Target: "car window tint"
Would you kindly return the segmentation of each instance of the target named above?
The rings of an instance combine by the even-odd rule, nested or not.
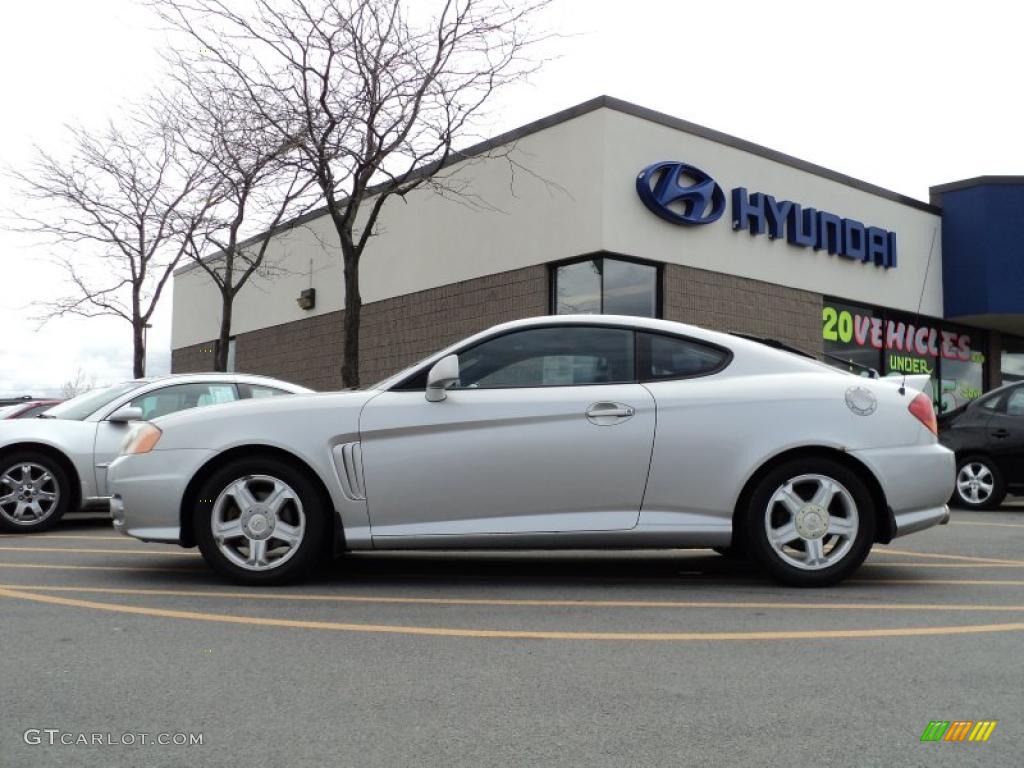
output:
[[[630,329],[562,326],[555,328],[535,328],[507,334],[484,342],[460,354],[460,388],[495,388],[619,383],[634,381],[634,334]]]
[[[996,397],[992,397],[980,403],[980,407],[987,410],[991,411],[995,411],[998,407],[1001,400],[1000,395]]]
[[[1006,403],[1006,414],[1010,416],[1015,416],[1017,417],[1024,416],[1024,389],[1017,387],[1008,397]]]
[[[249,398],[264,398],[290,394],[292,394],[284,390],[263,385],[248,384]]]
[[[234,383],[191,383],[168,386],[142,395],[131,401],[130,405],[142,408],[143,419],[147,420],[179,411],[202,406],[235,401],[238,397]]]
[[[17,418],[33,418],[41,413],[45,412],[49,409],[53,407],[53,404],[45,403],[47,404],[39,404],[27,409],[19,414]]]
[[[721,368],[727,360],[729,354],[724,350],[681,338],[657,334],[639,333],[642,354],[640,374],[641,380],[650,380],[705,375]]]

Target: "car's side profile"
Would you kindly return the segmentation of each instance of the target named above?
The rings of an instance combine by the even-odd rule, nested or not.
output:
[[[783,581],[801,585],[833,584],[856,569],[874,544],[945,521],[953,480],[953,456],[936,442],[932,404],[910,384],[860,378],[753,341],[667,321],[603,315],[547,317],[516,321],[479,333],[364,391],[320,394],[206,410],[202,419],[184,412],[137,425],[111,470],[114,527],[139,539],[198,546],[209,563],[226,577],[249,584],[282,583],[307,573],[328,549],[688,547],[743,547]]]
[[[1024,493],[1024,381],[1000,387],[961,408],[939,416],[940,441],[955,452],[957,461],[956,478],[953,500],[959,506],[971,509],[990,509],[1000,505],[1008,493]]]
[[[108,508],[107,467],[116,456],[132,422],[200,406],[266,396],[310,392],[307,388],[265,377],[240,374],[207,373],[177,375],[130,381],[87,392],[46,410],[39,418],[0,422],[0,530],[23,533],[44,531],[54,526],[67,511]]]

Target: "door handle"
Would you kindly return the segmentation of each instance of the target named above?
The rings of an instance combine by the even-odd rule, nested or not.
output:
[[[586,412],[586,417],[593,423],[600,425],[609,425],[629,418],[635,415],[635,408],[626,404],[611,402],[599,402],[591,405]]]
[[[1006,438],[1010,436],[1010,432],[1005,429],[997,429],[991,433],[992,437],[999,438]]]

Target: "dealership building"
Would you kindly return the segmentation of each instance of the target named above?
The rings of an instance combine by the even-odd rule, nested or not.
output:
[[[713,130],[608,97],[600,97],[470,148],[442,171],[446,192],[426,187],[386,203],[362,261],[361,380],[369,384],[464,336],[503,321],[546,314],[599,312],[657,317],[774,339],[856,371],[930,373],[935,400],[946,411],[1006,381],[1024,378],[1024,177],[982,177],[934,187],[926,203]],[[341,387],[344,297],[341,257],[332,223],[322,210],[293,222],[274,236],[266,259],[271,268],[244,286],[235,301],[229,368],[284,378],[322,390]],[[175,272],[172,335],[172,371],[210,370],[220,319],[219,294],[203,270],[191,264]]]

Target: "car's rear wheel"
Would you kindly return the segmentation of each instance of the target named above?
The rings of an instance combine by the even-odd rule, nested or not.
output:
[[[970,456],[958,462],[953,501],[956,505],[970,509],[991,509],[999,506],[1006,497],[1006,489],[1002,475],[995,463],[990,458],[983,456]]]
[[[24,451],[5,456],[0,462],[0,529],[7,532],[30,533],[45,531],[54,527],[68,510],[71,500],[71,488],[69,480],[61,465],[48,455],[32,451]]]
[[[871,495],[864,483],[853,471],[829,458],[792,460],[770,471],[758,484],[750,498],[744,521],[744,532],[751,554],[778,580],[794,586],[808,587],[825,586],[838,583],[859,567],[869,552],[874,538],[875,510]]]
[[[211,567],[232,581],[249,585],[267,585],[288,583],[304,577],[319,563],[327,549],[329,528],[327,510],[314,484],[306,474],[290,464],[269,457],[235,461],[215,472],[200,489],[194,513],[194,528],[199,549]]]

